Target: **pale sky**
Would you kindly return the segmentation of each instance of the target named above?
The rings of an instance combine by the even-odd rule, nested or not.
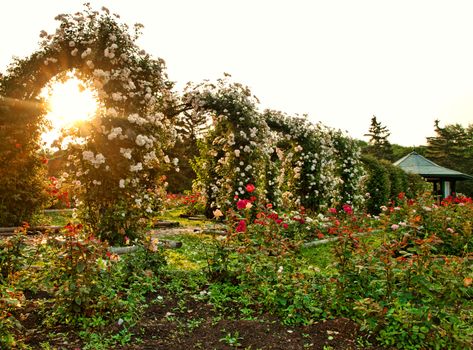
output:
[[[364,139],[362,134],[367,133],[372,115],[391,130],[390,142],[409,146],[425,144],[425,137],[434,135],[434,119],[440,119],[442,124],[460,123],[466,126],[473,121],[473,1],[398,0],[394,1],[372,0],[326,0],[171,0],[112,0],[108,1],[90,1],[95,10],[105,6],[130,25],[139,22],[145,26],[139,45],[153,56],[166,60],[168,76],[181,88],[189,81],[197,82],[222,77],[224,72],[230,73],[235,81],[248,85],[261,102],[261,107],[281,110],[291,114],[308,114],[312,121],[320,121],[329,126],[346,130],[352,137]],[[67,0],[0,0],[0,71],[4,73],[13,56],[24,57],[34,52],[42,29],[52,32],[58,24],[53,19],[57,14],[81,11],[83,1]]]

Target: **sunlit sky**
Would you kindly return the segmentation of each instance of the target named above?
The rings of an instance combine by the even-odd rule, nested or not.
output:
[[[137,43],[149,53],[166,61],[168,74],[179,90],[189,81],[199,82],[205,79],[217,79],[227,72],[237,81],[249,86],[261,102],[261,107],[281,110],[290,114],[307,113],[312,121],[321,121],[326,125],[348,131],[351,136],[363,139],[373,115],[392,132],[390,142],[408,146],[425,144],[425,137],[434,135],[434,119],[441,119],[441,125],[455,123],[467,125],[473,122],[473,1],[398,0],[394,1],[372,0],[321,1],[309,0],[177,0],[170,1],[115,0],[111,1],[90,1],[95,9],[105,6],[130,25],[138,22],[144,24],[144,34]],[[58,23],[53,20],[57,14],[81,10],[83,1],[67,0],[15,1],[1,0],[1,28],[0,71],[4,73],[13,56],[24,57],[35,51],[42,28],[52,33]]]
[[[50,122],[50,130],[42,134],[41,138],[47,148],[52,148],[52,144],[54,140],[58,139],[61,134],[61,129],[67,129],[79,124],[83,121],[92,118],[98,107],[97,98],[94,92],[84,87],[80,80],[74,76],[72,72],[70,72],[66,81],[62,82],[53,81],[45,87],[40,95],[48,101],[49,110],[45,117]]]

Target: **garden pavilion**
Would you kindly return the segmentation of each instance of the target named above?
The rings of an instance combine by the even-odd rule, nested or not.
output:
[[[473,180],[473,176],[468,175],[463,173],[440,166],[415,152],[412,152],[395,162],[393,163],[405,171],[405,172],[417,174],[421,176],[427,181],[433,183],[433,194],[443,198],[447,197],[451,195],[455,195],[456,181],[467,180]]]

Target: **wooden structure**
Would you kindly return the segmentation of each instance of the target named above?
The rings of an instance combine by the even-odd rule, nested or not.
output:
[[[472,176],[453,170],[440,166],[415,152],[411,152],[411,153],[393,163],[397,166],[409,173],[419,174],[421,176],[427,181],[433,183],[433,194],[444,198],[455,194],[456,190],[456,181],[467,180],[473,180],[473,176]]]

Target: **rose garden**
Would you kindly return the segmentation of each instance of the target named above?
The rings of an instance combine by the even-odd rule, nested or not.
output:
[[[219,81],[191,84],[178,93],[166,73],[164,61],[150,56],[136,45],[140,27],[130,29],[105,9],[99,13],[88,7],[81,13],[57,16],[58,28],[54,34],[42,33],[39,49],[29,57],[15,60],[0,78],[0,225],[17,229],[0,237],[0,348],[63,349],[467,349],[473,342],[473,202],[466,196],[435,198],[423,178],[407,173],[388,162],[361,154],[359,144],[344,133],[279,111],[259,109],[259,103],[248,88],[225,77]],[[47,107],[41,91],[52,79],[66,79],[71,74],[96,93],[98,106],[93,118],[68,129],[56,143],[61,147],[53,154],[41,146],[40,136],[48,126],[44,117]],[[179,185],[183,170],[190,168],[195,177],[185,194],[171,194],[170,187]],[[60,158],[60,170],[48,179],[48,158]],[[158,230],[169,221],[179,223],[180,230]],[[183,243],[172,250],[166,242],[170,240]],[[73,209],[44,212],[50,206]]]

